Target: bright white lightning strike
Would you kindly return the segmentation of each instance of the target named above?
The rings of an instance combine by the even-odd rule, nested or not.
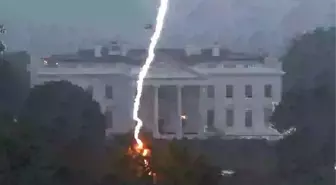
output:
[[[134,100],[133,111],[133,118],[136,122],[137,123],[135,127],[134,133],[134,137],[137,143],[139,148],[143,148],[143,143],[139,137],[139,133],[141,128],[143,125],[142,120],[139,118],[138,113],[140,104],[140,100],[142,95],[143,87],[143,81],[147,74],[151,64],[153,62],[155,55],[155,49],[161,34],[163,27],[165,16],[168,8],[168,4],[169,0],[160,0],[160,5],[156,19],[156,24],[154,32],[151,38],[150,44],[148,50],[148,55],[145,61],[145,63],[142,67],[139,73],[137,83],[137,92],[136,96]]]

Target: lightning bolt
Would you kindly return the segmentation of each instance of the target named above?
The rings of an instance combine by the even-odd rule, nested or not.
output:
[[[159,39],[160,39],[161,34],[163,27],[166,14],[168,7],[169,0],[160,0],[160,4],[157,15],[156,20],[156,24],[154,32],[151,38],[150,44],[148,50],[148,54],[144,65],[142,66],[138,76],[137,85],[137,92],[134,100],[133,111],[133,120],[137,123],[135,127],[134,133],[134,137],[137,143],[137,148],[142,149],[143,147],[143,143],[139,137],[140,129],[142,128],[143,124],[142,120],[140,119],[138,114],[140,105],[140,100],[142,95],[144,78],[145,78],[147,74],[151,64],[153,62],[155,55],[155,49]]]

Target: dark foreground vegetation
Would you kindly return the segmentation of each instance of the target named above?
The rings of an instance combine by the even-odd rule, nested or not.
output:
[[[143,138],[152,150],[150,161],[151,170],[157,173],[156,184],[169,185],[214,185],[218,184],[239,185],[247,184],[260,185],[335,185],[334,177],[335,151],[335,28],[319,29],[301,36],[294,40],[282,60],[285,72],[283,100],[277,108],[273,116],[273,121],[279,130],[285,130],[295,126],[296,132],[280,141],[272,142],[261,140],[221,140],[214,138],[207,140],[191,140],[171,141],[153,140],[144,134]],[[153,184],[153,177],[139,171],[143,165],[143,159],[138,156],[132,158],[128,153],[129,146],[133,143],[131,133],[106,140],[104,130],[104,118],[97,103],[93,101],[91,96],[81,88],[65,81],[48,83],[29,89],[25,72],[19,67],[13,64],[13,60],[24,60],[24,55],[19,55],[18,58],[7,56],[1,61],[0,76],[0,185],[132,185]],[[234,170],[234,174],[230,176],[221,176],[222,170]]]

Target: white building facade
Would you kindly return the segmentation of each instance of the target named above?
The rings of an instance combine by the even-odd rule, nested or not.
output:
[[[206,50],[188,49],[170,49],[160,51],[150,69],[144,84],[144,88],[139,115],[144,123],[144,129],[151,131],[156,138],[181,138],[186,137],[190,138],[199,137],[205,138],[210,135],[216,135],[224,137],[247,137],[276,136],[280,135],[270,125],[269,117],[271,116],[274,102],[280,102],[282,89],[282,77],[284,73],[279,61],[270,57],[259,60],[232,54],[215,46]],[[140,70],[140,63],[135,61],[143,62],[146,51],[129,50],[129,52],[118,52],[118,48],[114,46],[115,52],[108,51],[113,47],[106,47],[108,52],[104,53],[103,47],[97,47],[92,52],[92,57],[84,57],[79,54],[73,55],[52,56],[31,67],[33,75],[32,80],[33,85],[51,81],[67,80],[87,90],[100,105],[102,111],[106,117],[106,134],[116,134],[130,132],[134,127],[135,123],[132,119],[133,99],[136,92],[136,84],[137,76]],[[180,54],[174,56],[173,51]]]

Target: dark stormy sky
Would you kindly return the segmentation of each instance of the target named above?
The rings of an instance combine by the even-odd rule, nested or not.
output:
[[[285,46],[289,38],[298,33],[312,29],[318,26],[327,26],[335,23],[335,0],[329,0],[170,0],[170,4],[165,27],[160,44],[163,47],[182,47],[187,44],[192,44],[202,46],[209,46],[217,39],[225,47],[235,50],[254,52],[258,47],[270,52],[279,53]],[[89,48],[117,37],[130,47],[145,47],[148,43],[151,32],[144,30],[144,24],[154,23],[157,8],[159,0],[0,0],[0,22],[6,25],[8,31],[6,35],[0,36],[7,44],[10,50],[27,50],[35,54],[44,55],[52,53],[70,52],[82,48]]]

